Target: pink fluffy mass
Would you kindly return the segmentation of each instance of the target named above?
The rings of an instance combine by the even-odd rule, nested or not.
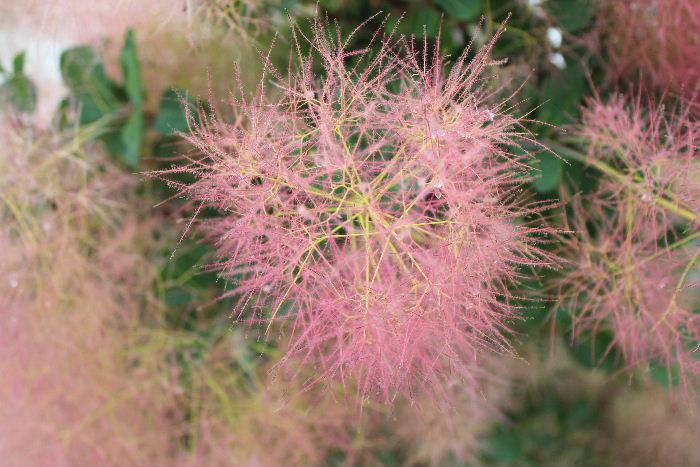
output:
[[[616,76],[637,79],[641,76],[643,80],[662,90],[680,91],[687,96],[695,95],[700,85],[700,69],[697,64],[700,53],[700,3],[696,0],[635,0],[629,1],[607,0],[603,2],[604,20],[608,36],[611,63],[610,70]]]
[[[615,96],[606,103],[592,98],[584,110],[579,136],[588,144],[588,161],[608,175],[597,192],[572,201],[575,235],[564,243],[564,249],[574,252],[573,265],[562,282],[563,298],[573,298],[573,302],[565,302],[576,314],[574,322],[576,333],[612,331],[613,339],[605,353],[618,346],[629,367],[661,365],[687,382],[687,376],[700,373],[697,361],[697,343],[700,338],[700,322],[694,310],[698,302],[696,268],[700,254],[693,246],[700,235],[697,231],[700,193],[698,149],[700,145],[700,128],[685,104],[668,108],[639,93],[635,97]]]
[[[317,23],[311,37],[296,38],[313,52],[296,57],[296,71],[287,79],[268,66],[277,98],[266,98],[267,75],[252,98],[232,98],[233,124],[218,115],[193,126],[189,140],[200,153],[189,165],[160,173],[163,178],[183,171],[197,178],[191,186],[172,182],[199,210],[212,207],[221,215],[201,221],[221,260],[211,266],[237,285],[230,295],[238,299],[234,314],[269,335],[277,324],[291,336],[287,357],[319,366],[318,380],[356,381],[365,396],[387,400],[425,388],[439,393],[448,378],[472,385],[482,352],[509,352],[509,322],[519,315],[507,286],[518,282],[522,269],[552,265],[556,260],[540,248],[550,230],[536,221],[543,207],[522,195],[527,180],[529,155],[520,149],[531,142],[519,119],[509,114],[512,104],[487,85],[495,64],[488,56],[495,38],[469,61],[467,51],[446,71],[437,45],[434,53],[410,39],[374,35],[380,51],[349,50],[346,40]]]

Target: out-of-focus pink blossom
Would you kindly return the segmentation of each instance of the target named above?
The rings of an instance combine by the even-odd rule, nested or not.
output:
[[[215,117],[196,127],[189,139],[204,156],[171,173],[188,172],[198,180],[190,185],[175,185],[199,207],[217,208],[223,215],[205,222],[210,239],[217,245],[221,261],[212,266],[237,283],[235,316],[257,322],[289,321],[292,337],[288,355],[319,364],[321,379],[356,377],[364,394],[390,400],[397,391],[407,393],[425,385],[438,391],[447,375],[470,383],[474,361],[482,351],[508,351],[508,322],[518,315],[507,289],[520,278],[520,269],[547,265],[554,260],[537,247],[548,230],[531,221],[542,206],[521,201],[521,188],[526,179],[528,156],[516,149],[529,138],[517,119],[508,114],[508,101],[498,103],[485,85],[492,65],[489,54],[493,41],[468,61],[469,50],[447,71],[438,51],[418,53],[414,41],[375,36],[380,52],[346,49],[347,40],[333,34],[322,24],[315,24],[312,38],[297,41],[298,49],[308,45],[314,53],[299,60],[297,72],[285,81],[272,69],[279,98],[266,98],[267,77],[254,98],[232,100],[236,124]]]
[[[560,291],[566,304],[574,313],[574,335],[590,332],[594,335],[602,331],[611,331],[613,339],[606,353],[614,347],[620,349],[629,368],[645,366],[651,363],[666,366],[671,372],[677,369],[682,377],[700,372],[700,367],[695,348],[700,340],[700,317],[693,311],[698,302],[697,291],[692,286],[695,281],[689,273],[697,261],[697,254],[682,248],[672,249],[660,245],[663,241],[655,230],[646,223],[639,225],[635,221],[643,218],[625,210],[625,205],[607,203],[600,205],[575,203],[576,221],[572,228],[577,230],[576,236],[564,243],[566,249],[573,252],[572,266],[560,284]],[[610,208],[618,210],[611,216],[607,213]],[[593,224],[593,231],[586,230]]]
[[[640,73],[645,81],[662,90],[683,91],[686,96],[694,95],[700,85],[700,66],[697,61],[700,54],[700,3],[696,0],[632,0],[628,1],[604,0],[602,4],[602,17],[604,21],[607,37],[611,74],[616,77],[639,78]]]
[[[699,301],[696,285],[700,265],[698,243],[700,182],[696,176],[700,159],[700,126],[686,107],[669,108],[646,101],[638,93],[637,98],[614,96],[606,103],[592,99],[583,112],[583,123],[578,135],[588,146],[588,162],[602,171],[598,191],[572,201],[574,235],[564,240],[563,250],[570,252],[573,267],[568,270],[560,285],[563,302],[575,315],[574,324],[576,333],[611,331],[613,340],[608,351],[615,346],[621,350],[627,364],[632,367],[660,364],[680,373],[681,377],[700,372],[697,345],[700,340],[700,317],[695,311]]]
[[[167,412],[173,401],[166,393],[168,372],[160,378],[142,370],[147,356],[134,350],[141,337],[134,327],[151,280],[150,269],[139,249],[150,224],[136,222],[136,215],[125,213],[133,185],[129,177],[96,153],[84,158],[79,144],[67,134],[40,131],[6,120],[0,127],[0,137],[4,150],[0,157],[0,317],[0,464],[7,467],[98,465],[166,465],[170,459],[173,412]]]
[[[406,448],[408,455],[406,465],[440,466],[454,464],[478,464],[482,438],[493,428],[495,420],[505,417],[500,411],[510,405],[515,382],[522,372],[524,364],[509,357],[484,358],[481,363],[484,368],[478,370],[480,375],[475,387],[467,387],[458,381],[448,382],[447,399],[435,400],[425,394],[413,401],[399,405],[397,412],[395,425],[397,438]]]
[[[650,98],[644,98],[641,91],[633,97],[618,94],[603,102],[599,99],[591,99],[583,110],[582,125],[579,135],[588,143],[590,161],[598,160],[611,164],[624,178],[624,184],[617,178],[603,177],[603,190],[617,198],[625,197],[643,212],[660,216],[665,222],[656,228],[658,233],[667,228],[669,219],[694,219],[699,224],[700,205],[700,123],[691,110],[691,106],[682,103],[670,108],[663,104],[656,105]],[[669,212],[669,203],[675,206]]]

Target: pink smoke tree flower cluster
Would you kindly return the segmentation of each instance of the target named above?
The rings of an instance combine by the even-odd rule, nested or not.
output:
[[[589,160],[609,163],[617,175],[603,178],[603,190],[616,197],[624,197],[628,194],[627,202],[634,204],[643,212],[661,216],[666,224],[674,219],[693,222],[697,225],[700,214],[700,158],[697,151],[700,146],[700,123],[694,115],[690,104],[681,102],[674,105],[662,103],[657,105],[652,98],[640,91],[631,96],[620,94],[614,95],[604,103],[599,99],[589,101],[583,112],[579,136],[588,142]]]
[[[640,70],[644,80],[658,89],[681,91],[688,97],[695,94],[700,83],[700,68],[697,64],[700,53],[700,4],[695,0],[633,0],[629,1],[605,0],[602,4],[606,35],[608,36],[610,69],[614,77],[639,78]]]
[[[551,265],[555,260],[541,248],[550,230],[535,220],[544,207],[521,196],[530,171],[522,144],[531,142],[519,119],[508,114],[511,104],[488,87],[488,72],[495,63],[488,56],[496,37],[470,60],[468,49],[447,71],[437,45],[433,53],[411,39],[374,36],[381,50],[373,56],[368,49],[349,50],[345,39],[318,22],[310,38],[297,39],[295,47],[310,46],[311,54],[297,54],[296,72],[285,78],[270,68],[278,97],[267,98],[264,79],[253,99],[232,98],[233,124],[215,116],[194,127],[188,139],[203,155],[162,175],[186,172],[197,178],[194,184],[174,184],[200,208],[216,208],[222,215],[202,222],[211,241],[217,245],[220,261],[212,266],[238,285],[230,294],[238,298],[234,313],[241,319],[266,323],[267,332],[275,322],[288,323],[291,337],[287,355],[319,366],[319,380],[357,381],[361,394],[386,400],[424,387],[439,391],[448,376],[469,385],[481,352],[509,352],[509,321],[519,315],[508,287],[519,280],[525,269]]]
[[[588,145],[587,163],[600,170],[602,180],[596,193],[572,201],[574,235],[564,241],[563,249],[571,253],[574,267],[568,270],[560,285],[564,300],[575,313],[575,333],[612,331],[613,340],[606,352],[617,346],[629,367],[646,367],[649,363],[662,365],[686,382],[686,376],[700,373],[700,361],[696,346],[700,339],[700,317],[696,311],[700,302],[697,289],[693,287],[698,278],[700,251],[698,240],[700,236],[700,181],[698,169],[700,162],[700,124],[684,104],[670,109],[646,99],[640,93],[633,97],[617,95],[605,103],[597,99],[590,100],[584,111],[578,136]]]

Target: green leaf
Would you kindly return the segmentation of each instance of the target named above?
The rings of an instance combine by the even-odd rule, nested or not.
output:
[[[166,289],[164,295],[164,301],[168,307],[178,307],[186,304],[190,302],[193,298],[192,294],[187,290],[181,287],[176,286]]]
[[[155,127],[156,131],[166,134],[170,134],[178,132],[185,132],[188,128],[187,116],[183,106],[186,105],[192,109],[193,105],[185,99],[179,97],[185,93],[175,89],[169,89],[163,93],[160,102],[158,114],[155,121]]]
[[[562,159],[548,152],[543,152],[536,157],[535,166],[535,178],[532,183],[535,190],[541,193],[545,193],[553,191],[557,189],[562,177],[563,167],[564,163]]]
[[[86,46],[79,46],[67,50],[62,53],[60,60],[60,67],[63,79],[67,86],[73,91],[82,91],[88,88],[92,85],[97,85],[103,88],[110,88],[112,83],[107,76],[103,65],[90,47]]]
[[[544,81],[541,94],[541,105],[538,111],[538,120],[551,125],[561,125],[569,123],[578,116],[580,107],[586,87],[586,80],[583,70],[573,62],[564,69],[552,72]]]
[[[141,108],[144,103],[144,92],[141,74],[140,64],[133,30],[129,28],[126,35],[120,58],[126,93],[131,103],[136,107]]]
[[[449,16],[462,21],[472,20],[478,17],[482,11],[482,0],[436,0],[436,4],[440,6]]]
[[[510,463],[522,458],[523,452],[522,441],[514,431],[510,430],[503,430],[493,434],[485,440],[484,451],[488,458],[496,463]]]
[[[164,272],[165,278],[181,282],[181,278],[190,274],[193,268],[201,267],[207,260],[207,256],[210,252],[210,247],[202,244],[186,244],[184,247],[179,249],[173,260],[166,263],[166,269]],[[173,253],[168,249],[163,252],[168,257]]]
[[[399,31],[406,34],[414,34],[422,37],[425,29],[425,34],[428,39],[436,38],[440,30],[441,16],[439,12],[432,8],[416,8],[408,11],[399,27]]]
[[[572,354],[578,362],[587,368],[595,369],[599,369],[607,373],[611,373],[619,368],[619,352],[615,346],[610,347],[614,340],[612,334],[608,331],[601,331],[594,335],[590,335],[586,336],[575,345],[570,348]]]
[[[24,67],[25,61],[25,52],[21,52],[16,55],[13,60],[13,71],[15,75],[19,75],[23,74]]]
[[[557,22],[563,29],[569,32],[575,32],[584,28],[590,24],[593,17],[593,4],[592,0],[551,0],[545,3],[545,9]]]
[[[669,388],[677,387],[680,383],[681,379],[681,374],[679,368],[676,366],[667,367],[652,363],[649,368],[652,379],[658,384],[664,387]]]
[[[103,65],[91,49],[85,46],[81,46],[66,50],[61,56],[60,67],[64,81],[69,88],[79,112],[79,123],[83,125],[91,123],[106,115],[116,111],[122,106],[122,100],[119,95],[119,88],[108,77]]]
[[[108,128],[103,130],[98,139],[103,142],[109,154],[114,158],[120,158],[125,152],[124,144],[120,128]]]
[[[121,138],[124,148],[124,152],[122,156],[124,162],[130,167],[134,168],[138,167],[145,131],[145,123],[143,111],[139,109],[133,112],[121,130]]]
[[[13,64],[13,72],[0,87],[0,100],[8,103],[19,112],[31,113],[36,109],[37,99],[37,89],[35,85],[24,72],[25,53],[21,52],[14,57]]]

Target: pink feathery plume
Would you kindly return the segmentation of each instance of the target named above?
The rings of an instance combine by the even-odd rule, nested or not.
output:
[[[700,373],[700,365],[696,353],[700,335],[700,318],[694,310],[698,305],[697,280],[700,252],[697,246],[700,188],[698,177],[700,138],[700,126],[685,106],[669,109],[644,100],[639,93],[636,97],[614,96],[606,104],[597,99],[589,101],[583,112],[583,123],[578,135],[588,144],[590,163],[603,171],[599,191],[582,199],[578,197],[573,200],[574,224],[571,229],[577,233],[564,241],[563,251],[573,252],[573,268],[567,271],[560,284],[563,301],[575,314],[574,322],[576,335],[587,330],[595,334],[603,330],[611,331],[614,337],[609,349],[619,347],[629,367],[647,366],[651,363],[666,366],[669,372],[677,371],[685,384],[687,375]]]
[[[568,270],[559,285],[563,301],[574,313],[574,325],[575,337],[589,331],[594,335],[602,331],[610,331],[614,337],[605,354],[615,347],[620,350],[629,368],[644,367],[651,363],[667,367],[670,373],[677,370],[685,384],[687,375],[697,374],[700,369],[695,353],[700,337],[700,317],[692,311],[697,302],[697,291],[691,287],[694,281],[689,275],[697,260],[697,254],[682,248],[661,247],[656,231],[635,224],[624,207],[608,203],[582,205],[580,201],[574,202],[576,236],[564,242],[564,249],[571,250],[575,256],[571,258],[576,267]],[[587,225],[595,225],[594,232],[587,230]],[[611,216],[607,215],[611,207],[617,212]]]
[[[363,394],[391,400],[397,392],[408,394],[423,386],[439,391],[445,379],[457,377],[469,384],[481,352],[509,352],[508,324],[518,313],[508,289],[520,279],[524,269],[551,265],[555,259],[539,248],[549,230],[534,220],[544,206],[523,201],[520,193],[530,170],[520,145],[532,142],[518,119],[508,114],[508,101],[493,103],[496,94],[487,87],[491,48],[498,35],[469,61],[469,49],[447,71],[437,45],[434,52],[418,52],[414,41],[374,35],[380,51],[348,50],[349,39],[334,35],[320,22],[314,25],[312,36],[296,39],[297,52],[306,44],[313,50],[307,57],[298,52],[297,72],[285,81],[272,69],[279,97],[267,98],[263,80],[256,97],[231,101],[238,122],[232,125],[215,116],[194,127],[189,139],[204,157],[159,175],[186,171],[197,178],[191,185],[175,185],[199,206],[217,209],[223,215],[204,222],[209,237],[218,247],[220,262],[212,266],[238,285],[230,295],[237,297],[236,316],[258,322],[290,321],[292,336],[287,356],[318,364],[321,379],[348,378],[358,381]]]
[[[689,220],[697,224],[700,213],[700,124],[687,103],[681,103],[670,108],[664,103],[656,104],[641,91],[632,97],[621,94],[615,95],[606,102],[596,99],[589,100],[583,111],[580,136],[589,143],[589,159],[610,163],[622,176],[623,182],[618,178],[604,178],[603,189],[614,197],[628,197],[628,202],[633,203],[643,212],[662,217],[663,223],[654,229],[666,230],[670,221]]]
[[[697,62],[700,55],[700,4],[695,0],[633,0],[629,1],[605,0],[603,6],[606,32],[608,36],[611,72],[614,77],[639,77],[640,71],[645,81],[660,89],[682,91],[688,98],[696,93],[700,84],[700,67]]]

